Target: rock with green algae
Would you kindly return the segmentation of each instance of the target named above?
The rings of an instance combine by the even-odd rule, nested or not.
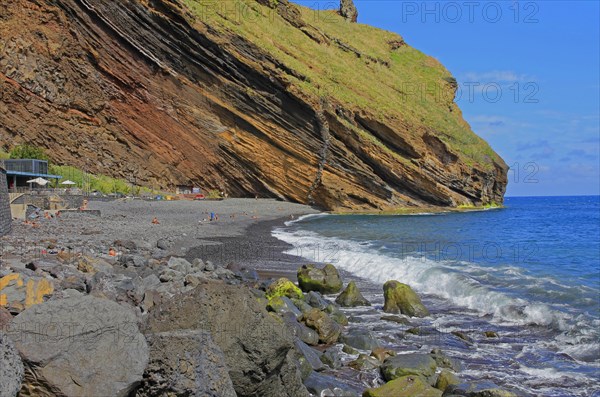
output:
[[[391,381],[378,388],[372,389],[368,389],[363,393],[363,397],[441,397],[443,392],[430,386],[425,378],[418,376],[410,375],[408,376],[404,376]]]
[[[444,369],[438,376],[435,384],[435,388],[440,389],[438,390],[444,391],[451,385],[456,385],[461,383],[457,376],[448,370]]]
[[[457,385],[449,385],[443,395],[457,395],[471,397],[516,397],[516,394],[502,389],[493,383],[489,382],[484,382],[480,383],[464,383]]]
[[[397,356],[387,358],[384,362],[381,368],[382,375],[385,380],[389,381],[409,375],[420,376],[427,378],[435,374],[437,366],[435,360],[430,355],[424,354],[412,353],[410,354],[395,355]]]
[[[297,272],[298,282],[301,289],[306,292],[317,291],[323,294],[332,294],[340,292],[343,286],[342,280],[336,268],[330,264],[325,265],[322,269],[315,267],[315,265],[309,264],[301,267]]]
[[[271,299],[278,296],[285,297],[292,299],[304,300],[304,296],[301,290],[292,282],[286,278],[280,278],[274,282],[267,288],[266,293],[266,298]]]
[[[278,314],[282,315],[286,313],[292,313],[296,318],[300,318],[302,314],[301,312],[288,297],[284,296],[276,296],[268,300],[267,309]]]
[[[343,307],[369,306],[372,305],[361,293],[353,280],[348,285],[344,291],[337,297],[335,302]]]
[[[383,288],[384,292],[384,312],[397,314],[398,313],[404,314],[413,317],[425,317],[429,315],[429,311],[427,309],[422,303],[418,295],[413,291],[411,287],[407,285],[394,280],[390,280],[384,284]]]
[[[329,304],[325,309],[324,311],[336,322],[341,325],[344,326],[349,324],[349,320],[347,316],[336,306],[332,304]]]
[[[315,330],[319,335],[319,342],[326,344],[332,344],[338,341],[340,335],[343,327],[337,323],[325,313],[317,309],[313,309],[310,311],[303,314],[301,321],[309,327]]]
[[[361,371],[368,371],[380,367],[380,362],[375,358],[365,354],[359,354],[358,358],[348,363],[348,366],[356,370]]]

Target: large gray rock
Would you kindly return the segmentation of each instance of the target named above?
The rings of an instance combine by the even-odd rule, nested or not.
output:
[[[340,292],[343,286],[343,283],[337,270],[332,264],[327,264],[321,269],[309,264],[310,265],[305,265],[298,269],[297,275],[298,283],[303,292],[317,291],[323,294],[332,294]]]
[[[313,395],[326,397],[360,397],[362,392],[353,388],[353,387],[343,383],[332,376],[322,374],[314,372],[304,381],[307,388]]]
[[[136,392],[136,396],[145,397],[164,395],[206,397],[237,397],[231,381],[222,351],[214,342],[209,332],[201,330],[183,330],[147,335],[150,351],[150,360],[144,375],[144,380],[141,386]]]
[[[353,281],[348,284],[348,285],[344,291],[336,298],[336,303],[343,307],[369,306],[372,304],[362,295],[355,282]]]
[[[387,381],[410,375],[421,376],[426,378],[432,376],[435,372],[437,367],[434,359],[429,355],[414,353],[409,354],[405,354],[387,358],[382,365],[381,370],[383,377]]]
[[[21,395],[49,396],[54,395],[77,396],[97,396],[102,395],[127,396],[142,379],[142,375],[147,364],[149,356],[148,346],[144,337],[139,331],[135,314],[129,308],[108,300],[87,296],[83,296],[46,302],[29,308],[14,318],[10,328],[10,335],[24,361],[26,370]]]
[[[332,344],[337,342],[342,330],[342,326],[337,323],[325,313],[315,308],[314,308],[308,312],[303,314],[300,320],[309,327],[318,332],[320,342],[327,344]]]
[[[388,313],[399,313],[414,317],[424,317],[429,315],[429,312],[422,303],[418,295],[413,291],[411,287],[407,285],[394,280],[392,280],[385,283],[383,287],[384,293],[384,306],[383,310]]]
[[[377,348],[381,346],[379,342],[375,336],[369,330],[361,329],[354,329],[343,335],[339,339],[341,343],[344,343],[357,349],[366,350],[372,350]]]
[[[308,393],[302,382],[301,376],[292,354],[295,350],[293,337],[281,319],[275,318],[268,313],[262,303],[247,289],[215,282],[203,284],[191,291],[152,308],[149,313],[145,330],[146,334],[167,332],[179,330],[205,330],[210,332],[215,342],[223,351],[231,380],[238,396],[291,397],[307,397]]]
[[[0,397],[14,397],[20,389],[22,380],[24,373],[24,368],[20,357],[11,340],[4,333],[0,332]]]

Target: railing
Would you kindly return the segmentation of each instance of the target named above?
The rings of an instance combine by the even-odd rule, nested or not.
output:
[[[9,193],[18,193],[38,195],[82,195],[84,194],[82,190],[78,188],[40,188],[32,187],[34,188],[26,187],[20,187],[16,188],[12,188],[8,189]]]

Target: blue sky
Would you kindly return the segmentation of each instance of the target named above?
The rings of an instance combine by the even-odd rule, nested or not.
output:
[[[400,33],[408,44],[440,60],[463,86],[458,103],[474,131],[488,141],[510,166],[508,196],[600,194],[600,82],[599,39],[600,1],[450,1],[354,0],[359,12],[359,22]],[[294,1],[313,8],[328,9],[337,7],[338,1]]]

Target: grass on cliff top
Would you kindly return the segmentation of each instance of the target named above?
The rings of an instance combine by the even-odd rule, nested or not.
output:
[[[291,84],[290,90],[313,99],[324,97],[333,103],[340,103],[351,109],[362,110],[392,124],[398,123],[398,130],[422,136],[424,126],[454,149],[468,165],[478,164],[485,168],[491,167],[490,159],[497,159],[497,155],[484,140],[473,133],[470,127],[463,119],[459,108],[453,102],[453,91],[448,81],[452,76],[438,61],[407,45],[393,49],[390,43],[403,41],[399,35],[366,25],[349,23],[332,10],[320,11],[298,6],[300,17],[314,34],[328,36],[328,43],[320,43],[310,38],[301,30],[292,26],[273,9],[259,4],[254,0],[215,1],[211,0],[183,0],[198,22],[206,24],[223,36],[221,45],[228,46],[227,35],[239,35],[264,50],[298,74],[306,77],[302,80],[289,74],[284,75]],[[352,51],[345,51],[330,39],[336,39],[352,47],[361,53],[361,58]]]

